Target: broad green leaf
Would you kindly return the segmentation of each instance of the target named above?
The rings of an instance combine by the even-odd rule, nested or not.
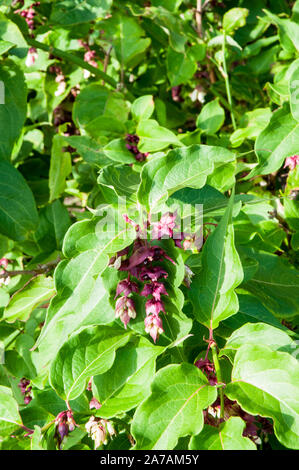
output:
[[[141,152],[152,152],[164,149],[170,145],[179,146],[183,146],[179,140],[173,132],[159,125],[157,121],[150,119],[139,122],[136,133],[140,137],[140,141],[138,147]]]
[[[222,165],[234,160],[234,154],[223,148],[219,151],[219,147],[203,145],[193,145],[193,146],[172,150],[166,155],[162,157],[158,156],[147,163],[143,168],[141,176],[141,183],[138,192],[138,196],[139,202],[147,207],[152,209],[172,194],[180,189],[187,187],[192,188],[200,188],[204,186],[206,182],[207,176],[213,172],[215,165]]]
[[[133,116],[137,121],[146,120],[150,118],[154,111],[154,103],[153,96],[151,95],[145,95],[138,98],[132,103],[131,112]]]
[[[197,118],[196,123],[197,127],[207,134],[214,134],[220,129],[224,122],[225,118],[224,109],[219,105],[219,100],[218,98],[214,100],[207,103],[202,109],[198,117]]]
[[[21,425],[22,421],[18,409],[18,405],[15,399],[13,398],[11,390],[9,388],[1,386],[0,389],[0,421],[3,421],[14,424]]]
[[[104,418],[109,418],[127,411],[135,407],[149,395],[150,391],[150,386],[155,374],[155,364],[157,356],[164,351],[163,347],[153,345],[149,341],[144,338],[140,337],[137,344],[129,344],[116,353],[116,358],[112,367],[105,373],[101,375],[97,375],[93,380],[93,389],[94,395],[102,405],[98,415]]]
[[[204,245],[202,256],[202,269],[192,282],[190,292],[196,319],[201,323],[210,328],[214,329],[218,326],[220,321],[225,319],[236,313],[239,307],[238,299],[234,289],[243,281],[243,273],[241,261],[234,245],[234,233],[232,221],[232,211],[234,199],[234,193],[233,191],[227,209],[216,229],[209,235],[207,240]]]
[[[92,137],[98,141],[100,135],[116,135],[125,133],[125,129],[124,122],[126,121],[128,113],[128,107],[121,93],[110,91],[104,87],[97,84],[92,84],[85,87],[80,93],[76,99],[73,109],[73,118],[77,125],[82,128]]]
[[[49,177],[50,198],[50,202],[58,198],[63,192],[65,188],[66,184],[66,180],[67,176],[71,173],[72,167],[71,156],[69,152],[63,151],[64,137],[59,135],[55,135],[53,139],[51,154],[51,159]]]
[[[176,51],[169,46],[167,56],[167,72],[170,83],[172,87],[187,83],[189,79],[193,76],[197,69],[197,65],[189,51],[181,53]]]
[[[292,71],[291,75],[289,79],[289,93],[290,107],[293,118],[297,121],[299,121],[299,92],[298,94],[299,86],[299,60],[296,60],[292,65]]]
[[[283,48],[290,52],[295,52],[299,50],[299,27],[298,22],[293,21],[289,19],[281,18],[267,10],[264,10],[267,19],[278,27],[280,40],[281,44]]]
[[[136,237],[136,230],[130,225],[126,224],[124,220],[117,212],[105,206],[102,213],[98,214],[102,217],[96,217],[91,220],[82,220],[72,225],[69,229],[64,239],[63,252],[67,258],[71,258],[81,253],[92,249],[99,250],[103,250],[108,253],[114,254],[132,243]]]
[[[10,160],[14,145],[19,137],[26,118],[27,102],[27,89],[23,72],[21,70],[13,61],[7,59],[1,64],[0,73],[1,91],[0,102],[0,128],[1,132],[0,137],[0,159]],[[1,30],[1,17],[0,15],[0,32]]]
[[[255,110],[247,112],[240,120],[240,126],[242,127],[234,131],[230,137],[230,141],[233,147],[237,147],[241,145],[245,139],[255,139],[263,130],[268,124],[270,120],[272,114],[270,108],[256,108]]]
[[[244,26],[246,23],[246,19],[249,13],[249,10],[245,8],[232,8],[224,14],[223,19],[223,27],[226,32],[229,33]]]
[[[256,166],[245,179],[248,179],[258,175],[267,174],[277,171],[282,165],[286,157],[294,155],[298,152],[299,124],[292,116],[289,111],[289,107],[286,103],[283,107],[275,111],[268,125],[259,135],[255,144],[255,151],[259,162]]]
[[[132,170],[132,167],[128,166],[120,165],[115,165],[104,168],[101,172],[98,179],[98,183],[108,187],[115,191],[118,196],[125,196],[129,200],[136,201],[136,192],[140,183],[140,174]]]
[[[247,283],[241,284],[244,288],[259,299],[273,314],[279,318],[291,318],[298,314],[299,290],[299,271],[286,261],[276,255],[268,253],[253,251],[247,254],[259,263],[259,268]]]
[[[104,18],[109,11],[112,4],[112,0],[86,0],[83,2],[80,0],[62,0],[54,3],[52,9],[50,18],[50,22],[61,25],[72,25],[80,23],[89,22],[100,18]]]
[[[246,423],[240,417],[231,417],[217,428],[209,425],[205,425],[201,433],[196,436],[192,437],[189,445],[189,449],[194,450],[256,450],[255,444],[248,438],[242,436]]]
[[[95,225],[95,236],[91,236],[92,245],[87,230],[87,246],[83,246],[82,251],[69,261],[64,259],[56,268],[54,277],[57,294],[51,301],[44,326],[35,346],[39,348],[41,361],[46,362],[51,360],[61,346],[72,332],[84,325],[97,324],[106,324],[114,321],[114,311],[109,303],[107,293],[103,285],[101,274],[107,266],[109,261],[108,253],[114,253],[128,246],[132,240],[129,235],[133,233],[126,228],[117,230],[108,223],[108,228],[114,228],[114,231],[104,231],[104,227],[97,221]],[[70,253],[78,249],[77,240],[81,239],[80,221],[70,228],[69,249]],[[112,215],[112,223],[116,220]],[[73,233],[73,227],[76,228]]]
[[[15,46],[15,44],[8,41],[6,41],[0,40],[0,55],[2,55],[8,52],[9,50]]]
[[[120,328],[97,326],[98,327],[88,328],[73,336],[63,345],[56,357],[52,363],[50,373],[50,381],[51,385],[62,398],[68,401],[77,398],[85,390],[87,381],[92,377],[105,372],[110,369],[114,361],[116,349],[125,345],[130,338],[130,332],[125,332]]]
[[[132,153],[126,147],[125,138],[120,138],[122,139],[115,139],[109,142],[103,149],[104,154],[110,159],[117,162],[131,164],[136,162],[136,160]]]
[[[81,157],[88,163],[97,167],[103,167],[111,164],[111,160],[105,156],[103,149],[97,142],[86,135],[82,136],[73,136],[65,137],[65,146],[70,145],[75,148]]]
[[[125,15],[117,11],[113,16],[105,21],[103,25],[105,32],[105,38],[110,38],[113,42],[117,59],[123,66],[126,65],[129,67],[138,64],[142,58],[145,51],[149,46],[151,42],[150,38],[143,38],[145,33],[137,21],[133,18]]]
[[[6,161],[0,159],[0,232],[10,238],[17,241],[23,241],[28,237],[29,233],[36,229],[38,222],[38,215],[33,195],[27,183],[19,171]],[[0,114],[2,106],[0,104]]]
[[[237,400],[243,409],[249,413],[255,415],[259,415],[272,418],[274,422],[274,430],[277,437],[280,442],[287,447],[297,449],[299,448],[299,404],[298,400],[299,392],[299,368],[298,361],[289,354],[284,352],[272,351],[269,347],[260,345],[250,345],[248,344],[241,347],[236,354],[232,374],[232,382],[227,385],[225,393],[231,400]]]
[[[50,299],[55,294],[54,284],[52,278],[42,275],[35,278],[23,289],[19,291],[14,295],[12,297],[7,307],[5,308],[3,316],[8,323],[11,323],[17,320],[26,321],[29,317],[32,311],[39,305]]]
[[[235,331],[233,333],[227,341],[226,345],[221,351],[221,355],[226,355],[233,362],[235,354],[243,345],[247,344],[267,346],[273,351],[279,351],[291,353],[296,351],[296,343],[289,337],[287,333],[279,329],[264,323],[248,323]]]
[[[134,449],[151,450],[149,449],[162,450],[174,449],[180,437],[199,434],[203,427],[203,410],[215,401],[217,394],[216,388],[209,385],[208,381],[202,372],[194,366],[186,363],[179,364],[173,364],[159,370],[153,382],[151,395],[138,407],[133,419],[132,428],[132,433],[136,443]]]
[[[18,51],[28,49],[27,44],[21,32],[17,26],[14,22],[9,20],[1,11],[0,14],[0,36],[2,40],[12,43],[16,46]]]

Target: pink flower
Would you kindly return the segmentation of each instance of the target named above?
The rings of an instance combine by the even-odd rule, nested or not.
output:
[[[155,239],[159,239],[163,237],[166,238],[172,238],[173,236],[173,229],[175,228],[176,224],[175,225],[176,214],[169,213],[164,214],[161,218],[160,221],[152,224],[153,228],[152,233],[152,238]]]
[[[294,170],[295,168],[299,163],[299,155],[294,155],[286,158],[284,168],[289,167],[290,170]]]
[[[122,296],[117,300],[116,304],[115,313],[115,317],[120,319],[126,328],[131,318],[136,318],[136,314],[135,307],[133,300],[124,296]]]
[[[76,425],[75,421],[74,420],[72,411],[68,410],[69,411],[64,411],[59,413],[56,418],[55,420],[55,424],[56,424],[60,442],[62,442],[63,438],[68,435],[68,433],[74,430]]]
[[[0,266],[4,267],[6,269],[9,263],[9,260],[6,258],[0,258]]]
[[[38,55],[37,51],[34,47],[30,47],[32,48],[29,48],[25,62],[26,66],[29,67],[33,66],[38,57]]]
[[[163,331],[164,333],[162,321],[160,317],[156,315],[150,315],[146,317],[144,321],[145,325],[145,329],[146,333],[149,333],[155,343],[161,333],[162,335]]]
[[[96,409],[100,409],[102,405],[100,403],[95,397],[93,397],[90,402],[89,404],[89,408],[91,409],[95,408]]]
[[[127,279],[124,280],[119,282],[117,287],[116,292],[115,298],[117,298],[122,292],[126,298],[128,295],[132,292],[138,293],[138,287],[136,283],[132,282]]]
[[[147,296],[152,295],[156,301],[161,299],[161,295],[168,295],[168,294],[165,288],[164,284],[156,282],[151,282],[153,283],[145,284],[145,285],[141,293],[142,296]]]
[[[210,384],[211,385],[213,386],[217,384],[217,379],[215,373],[215,369],[213,363],[212,363],[207,359],[201,359],[201,358],[195,362],[195,366],[197,367],[204,372],[207,377]]]
[[[145,266],[141,268],[140,276],[140,280],[145,281],[149,280],[153,281],[157,281],[162,278],[167,278],[168,274],[164,269],[159,266],[147,267]]]
[[[165,313],[165,309],[163,304],[160,300],[150,299],[148,300],[147,301],[145,307],[146,311],[146,315],[151,315],[149,314],[158,315],[161,311]]]

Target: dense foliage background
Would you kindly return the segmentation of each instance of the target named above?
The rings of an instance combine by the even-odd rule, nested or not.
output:
[[[97,0],[1,1],[0,12],[0,339],[0,449],[268,449],[299,448],[299,368],[298,364],[299,274],[299,1],[269,0],[201,1],[177,0],[129,1]],[[187,232],[179,230],[179,219],[192,218]]]

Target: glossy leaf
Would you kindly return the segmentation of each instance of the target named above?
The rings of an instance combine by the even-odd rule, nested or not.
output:
[[[217,428],[209,425],[205,426],[200,434],[191,439],[189,447],[192,450],[257,450],[255,445],[249,438],[241,436],[246,424],[240,417],[231,417]]]
[[[195,435],[199,433],[203,427],[203,417],[202,410],[212,403],[216,400],[217,393],[216,389],[210,386],[206,378],[197,368],[190,364],[183,363],[179,365],[175,364],[171,365],[159,370],[152,385],[152,393],[138,408],[134,416],[132,427],[132,434],[137,442],[134,449],[139,449],[148,450],[153,449],[158,450],[162,449],[167,450],[175,447],[179,438],[188,435]]]
[[[298,449],[299,417],[298,394],[299,380],[299,365],[295,358],[288,353],[273,351],[266,346],[258,345],[245,345],[240,348],[235,357],[234,366],[232,373],[232,381],[226,388],[226,393],[229,398],[233,400],[237,400],[244,410],[250,413],[272,418],[274,422],[274,427],[275,433],[279,441],[287,447]]]
[[[233,193],[226,211],[217,227],[214,231],[208,238],[203,248],[202,261],[202,269],[198,276],[192,281],[191,296],[194,310],[194,314],[199,322],[213,329],[218,327],[220,321],[231,316],[238,311],[238,299],[234,289],[242,282],[243,276],[241,261],[234,245],[234,234],[232,222],[232,212],[234,197]]]
[[[124,346],[129,339],[130,333],[126,333],[121,329],[105,327],[95,327],[93,328],[88,328],[73,336],[69,341],[65,343],[52,363],[50,374],[50,379],[51,385],[61,397],[68,401],[76,398],[83,392],[86,387],[87,382],[92,376],[100,374],[111,368],[115,358],[115,351],[120,347]]]
[[[22,241],[26,239],[30,232],[36,229],[38,222],[38,217],[34,198],[31,191],[21,173],[9,163],[2,160],[0,163],[0,229],[1,233],[16,241]]]

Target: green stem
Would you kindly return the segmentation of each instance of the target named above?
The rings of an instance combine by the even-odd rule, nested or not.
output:
[[[236,124],[233,109],[232,99],[231,94],[230,87],[229,78],[227,70],[226,57],[225,58],[226,52],[226,34],[224,30],[223,35],[222,51],[223,59],[223,65],[224,77],[226,89],[227,97],[229,105],[231,117],[231,119],[234,130],[236,130]]]
[[[68,62],[72,62],[80,67],[89,71],[93,74],[98,78],[103,80],[108,83],[115,88],[117,87],[116,81],[111,77],[105,73],[86,62],[75,55],[72,54],[53,47],[40,42],[26,36],[27,43],[32,47],[43,50],[59,58],[64,59]]]
[[[221,370],[218,358],[217,349],[216,343],[213,343],[211,346],[213,360],[215,368],[216,376],[218,384],[222,384],[222,377]],[[224,417],[224,393],[222,385],[218,388],[218,390],[220,401],[220,418],[223,419]]]

